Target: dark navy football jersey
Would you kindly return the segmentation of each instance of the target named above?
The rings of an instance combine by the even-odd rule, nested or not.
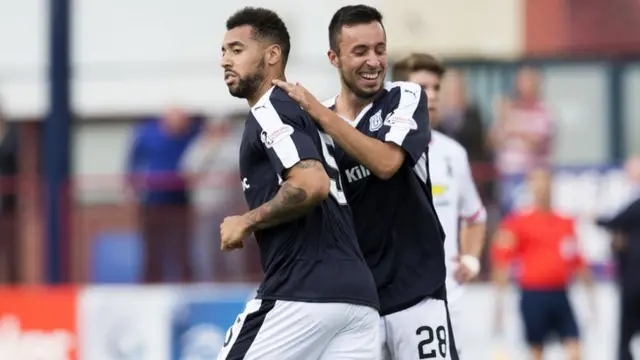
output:
[[[258,298],[310,302],[344,302],[379,308],[374,280],[359,248],[351,217],[351,212],[342,189],[339,171],[334,156],[334,147],[330,137],[320,132],[311,119],[286,93],[276,87],[269,91],[253,106],[246,122],[240,149],[240,172],[245,196],[250,209],[255,209],[273,198],[278,191],[287,171],[302,160],[311,159],[321,162],[330,178],[330,195],[305,216],[284,224],[255,232],[265,276],[258,292]]]
[[[354,222],[361,249],[374,276],[377,285],[382,315],[405,309],[427,297],[444,298],[445,266],[444,235],[433,205],[426,153],[430,137],[426,95],[417,84],[403,82],[385,83],[383,94],[361,112],[357,119],[349,122],[362,133],[382,141],[397,144],[407,153],[404,163],[390,179],[383,181],[338,147],[336,154],[347,198],[353,213]],[[334,99],[324,103],[333,109]]]

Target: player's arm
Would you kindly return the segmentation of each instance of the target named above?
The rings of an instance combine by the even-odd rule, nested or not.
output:
[[[335,113],[329,109],[324,108],[317,120],[325,130],[348,154],[356,159],[382,180],[391,178],[404,162],[408,154],[412,165],[416,163],[425,151],[430,138],[430,134],[426,95],[418,85],[408,83],[401,85],[395,109],[387,116],[377,134],[377,138],[373,138],[363,134],[342,119]]]
[[[492,272],[492,281],[496,289],[495,310],[495,325],[498,331],[502,331],[504,313],[503,311],[505,300],[504,300],[507,287],[509,283],[509,272],[511,262],[516,253],[518,245],[517,230],[517,221],[515,217],[509,216],[503,223],[497,232],[493,239],[491,251],[491,255],[493,267]]]
[[[459,178],[461,193],[460,202],[459,206],[462,223],[460,234],[460,245],[461,263],[466,265],[476,276],[480,269],[480,258],[485,244],[486,222],[487,214],[476,188],[472,175],[471,170],[466,151],[463,151],[457,163],[461,170],[457,172]]]
[[[512,229],[503,226],[499,229],[494,237],[491,252],[493,267],[492,277],[494,283],[500,290],[508,286],[509,272],[511,261],[515,254],[517,245],[517,239]]]
[[[362,164],[376,176],[382,179],[390,179],[402,165],[405,158],[405,154],[401,147],[394,143],[382,141],[364,134],[339,117],[336,113],[327,108],[323,108],[319,113],[317,120],[326,133],[331,136],[336,143],[348,154]]]
[[[307,159],[300,161],[285,171],[285,179],[274,198],[255,209],[245,214],[249,228],[251,232],[272,227],[306,215],[309,211],[329,195],[329,179],[322,164],[318,160]]]
[[[597,219],[596,223],[600,226],[605,228],[613,233],[612,242],[611,246],[613,251],[618,252],[623,252],[627,245],[627,235],[631,229],[635,226],[635,222],[640,218],[640,200],[636,200],[632,204],[628,206],[611,218],[604,218],[604,217]]]
[[[263,134],[262,144],[275,171],[284,180],[279,190],[273,198],[259,207],[244,214],[248,227],[251,232],[272,227],[295,219],[304,216],[317,204],[327,198],[330,190],[330,183],[329,178],[320,160],[320,156],[314,144],[308,129],[303,124],[302,114],[301,110],[283,109],[278,113],[273,106],[267,106],[253,111],[254,116],[262,128]]]
[[[571,220],[571,225],[572,236],[575,242],[576,253],[575,255],[574,262],[575,274],[578,280],[585,286],[591,314],[596,314],[597,310],[597,306],[595,290],[595,283],[593,274],[587,262],[579,250],[578,243],[577,233],[575,229],[575,221]]]

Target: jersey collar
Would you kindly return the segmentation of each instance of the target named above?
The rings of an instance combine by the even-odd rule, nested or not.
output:
[[[353,127],[357,127],[357,126],[367,112],[372,108],[374,103],[372,102],[363,108],[360,112],[355,119],[349,119],[341,115],[339,115],[342,119],[348,123]],[[335,112],[335,107],[337,99],[339,95],[337,95],[323,102],[323,105],[328,108]]]

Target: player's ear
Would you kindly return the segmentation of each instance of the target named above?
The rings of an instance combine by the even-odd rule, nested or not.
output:
[[[334,50],[330,49],[327,54],[330,62],[334,67],[339,68],[339,59],[338,55]]]
[[[266,59],[265,59],[268,65],[273,66],[277,64],[281,61],[282,55],[282,50],[280,46],[276,44],[272,44],[267,47],[265,55]]]

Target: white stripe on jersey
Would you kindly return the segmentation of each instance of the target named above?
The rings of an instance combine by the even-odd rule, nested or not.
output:
[[[386,90],[390,90],[396,87],[400,87],[400,99],[397,108],[392,111],[387,117],[387,118],[393,115],[398,115],[412,119],[415,121],[414,116],[419,103],[421,89],[417,84],[405,82],[384,83],[384,85]],[[405,138],[411,129],[405,126],[390,126],[390,129],[385,136],[385,141],[389,142],[393,142],[401,146],[403,143]]]
[[[425,153],[424,152],[416,164],[413,169],[414,171],[420,179],[422,181],[426,184],[428,176],[427,161],[427,154]]]
[[[389,91],[400,86],[400,99],[398,105],[388,116],[394,113],[411,118],[415,121],[413,117],[419,103],[419,95],[422,90],[417,84],[406,82],[384,82],[384,88]],[[406,127],[397,127],[390,127],[389,131],[385,136],[385,141],[394,143],[401,146],[410,129]],[[426,183],[428,175],[427,162],[427,156],[425,151],[414,167],[414,171],[421,181]],[[355,120],[344,119],[349,123],[355,127],[363,117],[370,109],[372,105],[371,103],[360,112]],[[322,102],[325,107],[330,108],[336,104],[337,95]]]
[[[270,98],[273,88],[262,97],[258,103],[251,108],[251,112],[262,129],[267,134],[273,134],[285,126],[270,100]],[[287,136],[272,144],[272,148],[281,162],[284,168],[286,169],[291,167],[300,161],[300,158],[295,144],[291,136]]]

